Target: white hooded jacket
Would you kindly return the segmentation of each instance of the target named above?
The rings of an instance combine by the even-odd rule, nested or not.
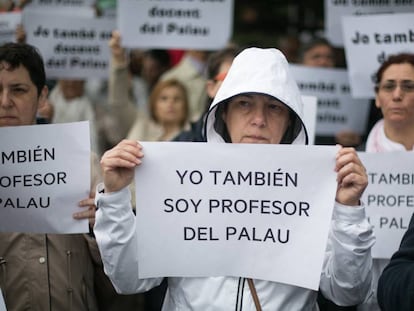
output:
[[[364,207],[350,207],[335,203],[333,218],[320,283],[324,296],[341,305],[352,305],[362,302],[369,294],[371,282],[371,260],[370,249],[374,242],[372,229],[365,217]],[[224,142],[223,134],[224,124],[221,124],[220,112],[216,113],[221,104],[234,95],[247,92],[267,94],[276,98],[288,106],[293,111],[292,132],[289,143],[305,144],[307,140],[306,130],[301,120],[302,104],[299,91],[288,69],[288,63],[282,54],[276,49],[263,49],[251,48],[245,50],[236,57],[230,70],[210,108],[205,127],[208,142]],[[135,233],[136,223],[131,208],[129,190],[127,188],[115,193],[97,193],[96,202],[99,209],[96,216],[95,235],[100,249],[106,272],[117,290],[122,293],[144,292],[160,284],[163,278],[143,279],[138,278],[137,242]],[[162,311],[209,310],[256,310],[247,282],[244,278],[230,277],[202,277],[198,278],[172,277],[168,279],[168,289]],[[317,301],[317,292],[307,289],[284,284],[260,280],[254,280],[259,300],[263,311],[288,310],[318,310]],[[306,255],[304,254],[302,263],[306,265]]]
[[[302,120],[303,108],[300,92],[294,79],[289,70],[289,65],[284,56],[279,50],[273,49],[269,49],[249,48],[240,53],[233,61],[233,63],[228,72],[210,107],[205,126],[205,131],[208,142],[225,142],[222,131],[223,127],[220,116],[216,119],[218,107],[232,97],[244,93],[255,93],[266,94],[275,98],[289,107],[292,115],[296,117],[291,120],[294,134],[291,141],[286,141],[282,143],[303,144],[307,143],[308,139],[305,127]]]

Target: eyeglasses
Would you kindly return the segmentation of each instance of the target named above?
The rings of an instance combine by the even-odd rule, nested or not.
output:
[[[405,80],[398,83],[397,83],[394,81],[389,81],[379,85],[379,90],[384,91],[382,92],[390,93],[394,91],[397,87],[399,84],[401,91],[403,91],[405,93],[409,93],[414,92],[414,81],[410,80]]]

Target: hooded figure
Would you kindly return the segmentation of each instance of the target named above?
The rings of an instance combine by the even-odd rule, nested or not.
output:
[[[205,131],[208,142],[231,142],[226,126],[223,120],[222,115],[230,99],[234,96],[247,93],[268,95],[274,98],[288,107],[290,112],[290,124],[280,143],[285,144],[308,144],[308,139],[306,129],[302,120],[303,106],[299,89],[289,70],[289,65],[285,57],[279,50],[271,49],[250,48],[244,50],[236,57],[212,103],[206,120]]]
[[[211,106],[206,121],[205,129],[208,142],[307,144],[307,133],[301,118],[302,104],[298,88],[290,73],[285,57],[276,49],[248,48],[236,57]],[[370,250],[374,242],[372,228],[365,216],[364,207],[359,205],[361,195],[367,184],[365,170],[354,149],[342,148],[337,152],[336,169],[338,173],[338,187],[331,228],[319,286],[325,297],[341,305],[355,305],[368,297],[371,283],[371,261]],[[103,155],[101,162],[105,183],[99,187],[96,196],[98,210],[94,231],[107,273],[119,293],[144,292],[160,284],[164,278],[138,279],[138,268],[136,224],[131,208],[128,184],[132,181],[135,167],[144,162],[144,151],[139,142],[124,140]],[[240,277],[221,276],[217,277],[169,277],[167,291],[162,311],[206,310],[265,311],[318,310],[316,291],[285,284],[261,280],[253,280]]]

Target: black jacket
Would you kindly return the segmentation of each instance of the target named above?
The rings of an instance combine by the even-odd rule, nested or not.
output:
[[[404,235],[399,249],[392,257],[390,262],[386,267],[380,277],[378,285],[378,291],[377,293],[379,305],[383,311],[410,311],[414,310],[414,215],[411,219],[408,229]]]

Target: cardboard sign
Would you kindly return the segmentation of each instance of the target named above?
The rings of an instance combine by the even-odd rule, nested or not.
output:
[[[318,100],[316,127],[316,135],[329,136],[333,136],[338,132],[344,130],[351,130],[359,134],[364,134],[367,125],[370,106],[369,100],[359,99],[354,99],[351,95],[347,71],[343,69],[331,68],[317,68],[298,65],[291,65],[291,70],[300,89],[302,94],[316,96]]]
[[[26,30],[28,43],[38,47],[44,59],[46,71],[46,75],[50,78],[70,78],[75,79],[102,78],[106,79],[109,74],[109,70],[110,52],[108,44],[112,31],[115,27],[115,21],[108,19],[93,19],[74,16],[70,16],[63,14],[53,14],[48,11],[42,13],[33,11],[28,14],[23,14],[23,22]]]
[[[137,231],[139,247],[139,277],[180,276],[189,277],[212,276],[241,276],[278,282],[318,290],[336,191],[336,175],[334,171],[336,147],[328,146],[273,145],[259,144],[232,144],[161,142],[143,142],[145,158],[135,173],[137,217]],[[307,265],[303,265],[303,254],[306,254]]]
[[[89,122],[73,122],[75,123],[61,124],[6,127],[0,128],[0,164],[1,168],[0,179],[0,232],[62,233],[80,233],[89,231],[88,220],[76,220],[72,218],[73,213],[81,211],[78,206],[78,202],[88,197],[90,190],[90,149]]]
[[[156,1],[146,0],[124,0],[118,2],[118,14],[117,18],[118,22],[118,27],[122,36],[122,44],[127,47],[144,48],[166,48],[212,50],[224,48],[228,42],[232,34],[233,18],[233,0],[197,0],[193,1],[171,0],[160,0]]]
[[[368,153],[362,152],[358,154],[367,170],[369,184],[363,195],[362,199],[366,207],[367,214],[374,229],[376,241],[372,249],[372,254],[373,258],[384,258],[389,259],[399,247],[403,235],[407,229],[414,210],[414,195],[413,191],[414,179],[414,173],[413,152],[398,152]]]
[[[325,0],[324,6],[326,14],[325,15],[325,22],[326,36],[331,43],[336,46],[344,46],[344,42],[341,21],[343,16],[354,16],[380,14],[405,13],[414,12],[414,0],[397,0],[375,1],[353,0]]]
[[[358,98],[371,98],[375,97],[374,89],[375,85],[374,77],[377,70],[390,54],[396,54],[402,52],[413,53],[414,41],[414,14],[382,14],[384,15],[362,16],[349,16],[343,17],[343,26],[345,45],[345,51],[349,72],[349,76],[352,96]],[[386,27],[378,27],[378,25],[386,25]]]

